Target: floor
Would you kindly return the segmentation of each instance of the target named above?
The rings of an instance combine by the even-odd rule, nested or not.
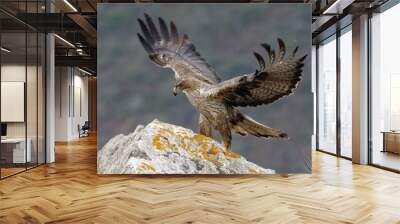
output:
[[[400,170],[400,155],[398,154],[393,153],[389,152],[382,152],[379,150],[375,150],[373,154],[373,163],[379,165],[386,167],[397,170]]]
[[[31,169],[38,165],[36,164],[29,164],[28,162],[27,167],[25,167],[25,164],[19,164],[18,167],[11,167],[1,168],[1,178],[5,178],[12,175],[25,171],[27,169]]]
[[[56,155],[57,163],[39,167],[18,175],[0,181],[0,223],[173,223],[386,223],[400,223],[400,175],[369,166],[352,165],[350,161],[338,158],[319,152],[313,152],[313,173],[309,175],[233,176],[212,177],[208,176],[142,176],[126,175],[100,176],[96,174],[96,138],[90,137],[80,141],[57,145]]]
[[[1,176],[2,178],[5,177],[21,172],[25,170],[25,166],[24,168],[1,168]]]

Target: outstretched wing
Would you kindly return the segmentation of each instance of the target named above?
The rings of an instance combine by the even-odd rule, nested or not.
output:
[[[171,67],[176,73],[183,73],[187,75],[189,74],[213,84],[219,82],[220,80],[213,69],[200,55],[196,50],[195,46],[191,43],[190,43],[188,35],[184,34],[182,40],[180,40],[179,34],[174,22],[170,21],[170,30],[162,18],[158,18],[159,22],[160,33],[158,30],[152,19],[149,15],[145,14],[145,22],[139,18],[138,21],[143,34],[137,34],[141,43],[146,51],[149,53],[150,58],[157,60],[167,67]]]
[[[268,66],[261,55],[255,52],[254,54],[260,66],[260,70],[256,70],[254,73],[240,76],[217,84],[210,88],[209,93],[209,97],[220,100],[233,106],[254,106],[271,103],[285,96],[290,95],[297,86],[301,78],[304,62],[306,55],[295,61],[293,60],[298,49],[297,46],[291,55],[285,59],[285,47],[284,42],[278,38],[278,42],[280,50],[276,60],[275,50],[274,52],[268,44],[263,44],[261,45],[267,52],[269,56]]]

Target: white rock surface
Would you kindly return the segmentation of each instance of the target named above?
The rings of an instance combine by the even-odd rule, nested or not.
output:
[[[253,163],[248,161],[243,157],[229,150],[225,150],[221,144],[214,140],[205,136],[195,133],[188,129],[154,120],[145,127],[139,125],[134,132],[126,136],[121,134],[114,137],[98,152],[98,173],[101,174],[273,174],[275,170],[265,169]]]

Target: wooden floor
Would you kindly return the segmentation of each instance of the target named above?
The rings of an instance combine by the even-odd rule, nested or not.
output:
[[[398,170],[400,170],[400,154],[397,154],[389,152],[382,152],[379,150],[374,150],[373,155],[373,163],[379,165],[393,169]]]
[[[96,174],[96,149],[95,138],[91,137],[81,141],[57,145],[57,163],[37,168],[0,181],[0,223],[165,223],[328,223],[400,223],[400,175],[368,166],[353,165],[348,161],[318,152],[313,153],[313,175],[265,176],[247,176],[213,177],[201,176],[180,177],[108,176],[100,176]]]
[[[21,168],[11,168],[13,167],[9,168],[10,167],[4,168],[5,167],[1,168],[1,176],[2,178],[5,177],[21,172],[25,171],[26,169],[25,167]]]

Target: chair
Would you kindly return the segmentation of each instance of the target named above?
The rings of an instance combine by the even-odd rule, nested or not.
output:
[[[80,128],[80,125],[78,125],[79,138],[84,137],[85,137],[89,136],[89,132],[90,126],[89,121],[85,121],[85,122]]]

